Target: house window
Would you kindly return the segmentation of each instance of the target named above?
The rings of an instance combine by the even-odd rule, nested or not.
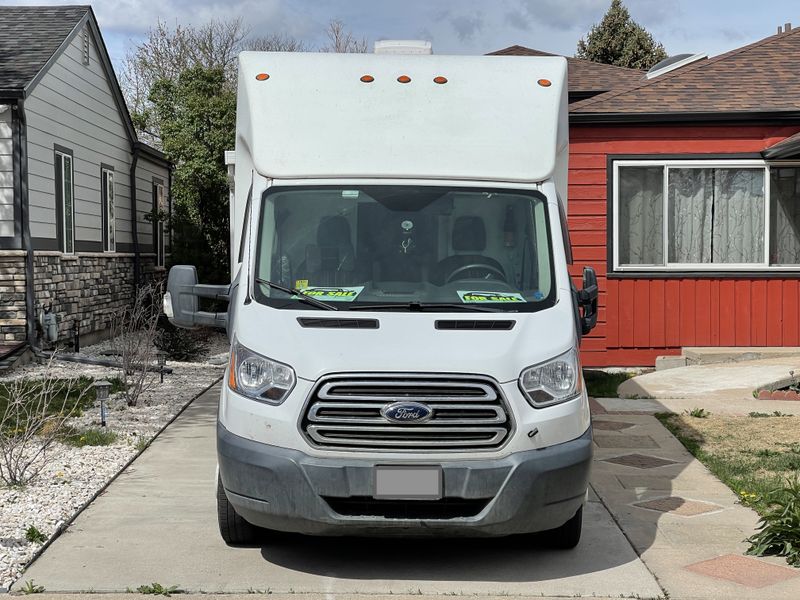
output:
[[[790,265],[794,266],[800,264],[800,167],[778,167],[772,166],[770,170],[770,220],[769,245],[770,263],[776,265]]]
[[[167,209],[165,189],[163,183],[157,180],[153,182],[153,195],[154,213],[153,217],[154,229],[154,244],[156,255],[156,266],[165,266],[165,221],[167,213]]]
[[[768,165],[760,161],[713,162],[709,161],[615,161],[614,166],[614,267],[619,270],[763,270],[798,269],[800,262],[800,166]]]
[[[101,169],[101,192],[102,214],[103,238],[103,249],[107,252],[116,252],[115,217],[115,201],[114,172],[111,167],[103,166]]]
[[[55,150],[55,182],[57,213],[57,233],[61,251],[68,254],[74,253],[75,237],[74,210],[73,158],[71,154],[60,150]]]

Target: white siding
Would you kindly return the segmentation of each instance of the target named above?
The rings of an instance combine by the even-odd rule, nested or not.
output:
[[[28,171],[31,235],[35,238],[56,239],[55,173],[54,168],[54,143],[70,149],[74,156],[75,214],[75,238],[79,250],[81,242],[93,242],[96,247],[102,243],[101,162],[115,169],[116,228],[118,245],[132,243],[130,216],[130,176],[131,150],[124,123],[103,70],[95,40],[91,40],[89,66],[82,63],[82,35],[78,34],[38,83],[26,103],[28,146]]]
[[[13,195],[14,181],[12,151],[11,106],[0,104],[0,142],[0,237],[14,237],[14,212]]]

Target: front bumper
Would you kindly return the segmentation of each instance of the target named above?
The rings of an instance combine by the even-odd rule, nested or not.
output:
[[[299,451],[259,443],[237,436],[218,424],[217,435],[219,469],[226,496],[239,514],[254,525],[275,530],[321,535],[433,535],[498,536],[541,531],[558,527],[571,518],[582,504],[587,490],[592,451],[591,428],[575,440],[541,449],[513,453],[505,457],[492,459],[436,461],[443,468],[443,496],[449,499],[488,499],[488,503],[474,516],[447,518],[397,518],[341,514],[331,509],[331,500],[372,497],[374,466],[389,464],[430,464],[434,461],[331,458],[313,457]]]

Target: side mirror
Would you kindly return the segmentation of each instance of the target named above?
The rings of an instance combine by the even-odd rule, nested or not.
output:
[[[583,288],[578,293],[578,303],[582,310],[582,315],[580,319],[582,335],[588,334],[597,324],[598,301],[599,290],[596,273],[592,267],[584,267],[583,274]]]
[[[194,328],[200,326],[207,326],[226,329],[227,323],[227,312],[221,313],[214,313],[199,310],[199,298],[202,297],[225,301],[229,300],[229,285],[201,285],[197,283],[197,274],[195,266],[185,265],[175,265],[170,270],[167,282],[167,290],[163,297],[164,312],[173,325],[184,328]]]

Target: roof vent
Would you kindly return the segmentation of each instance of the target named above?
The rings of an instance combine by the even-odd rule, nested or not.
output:
[[[431,42],[422,40],[382,40],[374,42],[374,54],[388,54],[392,55],[403,54],[426,55],[432,54],[432,46]]]
[[[83,31],[83,38],[82,59],[84,65],[89,65],[90,59],[90,40],[89,35],[88,24]]]
[[[700,60],[705,59],[709,56],[705,53],[692,54],[686,53],[672,56],[659,62],[650,69],[646,75],[646,79],[651,79]]]

